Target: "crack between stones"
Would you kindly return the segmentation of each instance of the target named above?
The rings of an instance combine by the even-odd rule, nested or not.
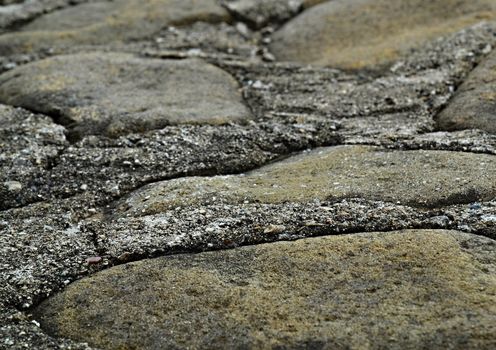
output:
[[[457,147],[449,146],[443,147],[443,145],[438,146],[434,145],[415,145],[417,144],[410,145],[406,143],[405,144],[397,144],[403,140],[397,140],[399,141],[394,141],[396,144],[389,144],[388,143],[379,141],[379,143],[375,143],[367,141],[362,142],[358,141],[358,142],[351,141],[351,142],[346,141],[341,145],[357,145],[366,146],[381,147],[385,150],[392,151],[414,151],[418,150],[429,151],[442,151],[456,153],[466,153],[475,154],[496,155],[496,151],[490,151],[478,150],[466,149],[467,145],[463,146],[464,145],[456,146]],[[419,134],[420,135],[424,135],[429,133]]]

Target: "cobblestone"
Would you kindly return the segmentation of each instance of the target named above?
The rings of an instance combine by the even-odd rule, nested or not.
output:
[[[172,348],[374,348],[491,349],[495,348],[496,190],[495,176],[496,138],[492,113],[493,73],[496,39],[495,4],[488,0],[467,1],[297,0],[153,0],[141,1],[32,0],[0,2],[0,186],[0,349],[31,349],[161,348],[165,344]]]

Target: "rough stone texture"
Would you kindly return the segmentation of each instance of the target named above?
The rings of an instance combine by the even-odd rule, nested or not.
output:
[[[115,41],[128,41],[148,37],[168,25],[180,26],[190,24],[196,21],[219,22],[229,20],[229,14],[214,0],[149,0],[137,2],[133,0],[118,0],[114,1],[89,2],[58,10],[38,18],[28,24],[23,32],[8,33],[0,36],[0,50],[6,54],[13,53],[28,52],[42,48],[48,48],[66,45],[85,44],[103,44]]]
[[[31,0],[27,1],[19,0],[21,1],[13,0],[4,0],[5,6],[0,7],[0,33],[6,32],[31,20],[45,13],[46,13],[69,6],[89,1],[87,0]]]
[[[490,0],[436,0],[432,1],[416,0],[397,1],[381,0],[333,0],[309,9],[288,23],[273,36],[273,43],[269,46],[277,59],[313,64],[346,68],[376,68],[381,65],[391,63],[407,53],[411,49],[441,35],[454,32],[481,20],[495,18],[496,4]]]
[[[263,203],[306,202],[314,199],[321,200],[355,197],[429,207],[496,199],[496,160],[494,156],[474,155],[435,151],[401,151],[390,152],[363,146],[345,146],[320,149],[284,160],[241,176],[203,177],[178,179],[150,185],[135,193],[121,203],[120,210],[129,215],[144,215],[156,213],[179,206],[220,201],[228,203],[258,202]]]
[[[115,265],[184,252],[184,261],[198,258],[192,254],[208,250],[225,250],[248,245],[348,233],[370,232],[412,229],[450,229],[488,238],[466,240],[460,246],[488,257],[493,253],[496,234],[496,202],[494,198],[493,159],[496,155],[496,135],[485,129],[439,130],[437,115],[452,104],[459,88],[477,65],[488,57],[496,43],[496,23],[483,16],[460,25],[458,20],[448,34],[420,43],[386,68],[381,64],[368,66],[366,70],[348,71],[298,63],[278,62],[269,49],[277,42],[275,32],[287,21],[310,14],[308,7],[320,1],[278,0],[203,1],[191,8],[192,1],[164,1],[32,0],[0,7],[0,71],[12,79],[0,85],[23,81],[23,92],[42,85],[46,77],[77,78],[70,88],[62,88],[55,94],[32,94],[33,111],[0,104],[0,349],[92,349],[87,343],[49,336],[29,314],[32,310],[77,280]],[[146,124],[136,125],[130,115],[152,117],[134,106],[142,106],[167,78],[159,79],[150,66],[202,67],[217,72],[231,89],[214,91],[208,86],[201,91],[217,97],[223,106],[237,100],[249,115],[222,123],[178,124]],[[122,211],[126,198],[140,198],[140,192],[180,183],[218,182],[219,176],[228,175],[226,185],[239,182],[244,192],[266,198],[285,192],[282,187],[262,192],[246,180],[256,177],[264,187],[273,183],[259,174],[277,175],[295,189],[288,200],[258,202],[214,195],[201,201],[177,201],[177,205],[158,207],[159,211]],[[302,181],[310,177],[311,191],[302,191],[302,184],[284,174],[291,159],[311,159],[319,150],[355,150],[352,162],[337,165],[345,184],[357,183],[361,192],[347,191],[344,197],[321,197],[317,184],[327,177],[321,163],[308,162],[308,169],[299,169]],[[402,333],[402,348],[409,338],[434,349],[447,347],[431,340],[448,338],[447,329],[456,322],[440,313],[438,325],[422,334],[404,331],[403,323],[382,318],[371,326]],[[429,253],[438,245],[453,253],[454,258],[425,264],[429,271],[445,271],[466,261],[463,251],[448,249],[435,232],[419,242]],[[106,98],[108,103],[98,105],[96,119],[103,118],[104,124],[85,119],[77,124],[59,110],[36,111],[49,102],[58,106],[95,106]],[[460,13],[483,2],[462,2],[444,8],[442,19],[434,11],[424,24],[459,18]],[[480,327],[476,317],[457,328],[458,336],[450,337],[460,349],[470,348],[460,335],[486,331],[493,320]],[[406,8],[386,17],[421,20]],[[351,26],[359,29],[371,13],[360,11]],[[379,176],[377,190],[364,180],[389,171],[391,181]],[[469,280],[459,300],[471,297],[471,289],[482,282]],[[457,320],[467,320],[480,308],[467,306],[471,311],[457,313]],[[339,346],[352,348],[351,338],[343,331]],[[109,129],[116,111],[126,124]],[[185,105],[192,109],[198,107],[198,95],[191,95]],[[391,188],[413,201],[398,204]],[[331,194],[337,181],[331,179],[321,192]],[[493,331],[479,347],[494,347]],[[296,347],[323,347],[315,342],[299,342]],[[348,278],[347,285],[360,287],[360,277]],[[375,301],[364,291],[359,301],[365,304]],[[121,78],[130,91],[114,89]],[[428,310],[429,302],[419,303],[416,310]],[[418,8],[430,8],[441,2],[429,2]],[[382,160],[395,160],[389,170]],[[395,320],[409,316],[399,310]],[[403,169],[414,169],[400,180]],[[93,57],[93,64],[83,64],[86,57]],[[394,341],[377,336],[378,343]],[[409,189],[405,180],[419,185]],[[188,92],[198,90],[196,80]],[[294,329],[300,335],[310,328]],[[399,1],[387,5],[397,10]],[[312,316],[302,311],[300,319]],[[358,316],[358,325],[368,321]],[[345,176],[348,169],[357,177]],[[115,17],[106,16],[115,8]],[[435,182],[443,185],[435,192]],[[351,300],[346,293],[340,300]]]
[[[242,121],[250,118],[250,111],[243,105],[236,81],[222,70],[198,60],[169,60],[143,59],[124,54],[94,53],[80,55],[60,56],[44,60],[15,69],[0,76],[0,101],[50,115],[69,127],[76,136],[99,133],[114,136],[120,134],[153,129],[159,129],[171,124],[196,123],[224,124],[230,121]]]
[[[294,16],[304,9],[305,9],[327,0],[234,0],[234,1],[225,1],[226,8],[237,17],[241,18],[250,25],[258,28],[287,20]]]
[[[0,3],[0,5],[4,6],[6,5],[10,5],[10,4],[22,2],[24,0],[1,0]]]
[[[496,135],[496,55],[493,53],[471,73],[459,88],[453,100],[437,117],[438,127],[444,130],[481,129]]]
[[[132,348],[140,349],[177,348],[306,348],[310,346],[324,349],[369,348],[470,348],[489,349],[496,346],[496,258],[494,241],[455,231],[419,231],[371,233],[348,236],[308,239],[290,243],[278,243],[196,255],[180,255],[118,266],[75,283],[36,310],[35,317],[48,332],[60,336],[87,341],[92,345],[109,349]]]

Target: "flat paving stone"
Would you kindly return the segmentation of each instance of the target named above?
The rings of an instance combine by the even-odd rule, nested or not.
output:
[[[151,36],[156,32],[169,25],[174,26],[188,25],[197,21],[201,21],[217,23],[231,20],[228,13],[216,0],[149,0],[137,2],[133,0],[88,2],[54,11],[39,17],[30,22],[20,31],[0,36],[0,51],[9,54],[35,51],[41,49],[82,44],[104,44],[112,42],[134,40]]]
[[[29,0],[0,7],[0,349],[99,349],[105,348],[495,349],[496,134],[490,130],[491,56],[496,43],[494,0]],[[437,115],[472,104],[479,117],[475,126],[442,127]],[[465,91],[473,100],[455,108]],[[285,58],[278,50],[302,56]]]
[[[457,91],[456,95],[443,111],[437,116],[438,128],[449,131],[467,129],[479,129],[496,135],[496,54],[492,53],[489,57],[473,70]]]
[[[120,212],[127,215],[144,215],[156,213],[179,206],[201,204],[257,202],[266,203],[305,202],[316,200],[337,199],[354,197],[386,201],[424,207],[431,207],[493,199],[496,195],[496,156],[438,151],[385,151],[378,148],[363,146],[339,146],[313,150],[261,168],[243,175],[207,177],[194,177],[171,180],[148,185],[122,200],[118,206]]]
[[[224,124],[228,122],[244,121],[250,118],[250,112],[243,103],[237,82],[229,74],[214,66],[196,59],[176,60],[144,59],[129,54],[113,53],[91,53],[86,54],[59,56],[26,65],[0,75],[0,101],[50,115],[69,128],[74,135],[103,134],[114,136],[127,133],[161,128],[173,124]]]
[[[330,349],[369,348],[490,349],[496,346],[496,266],[495,242],[490,239],[455,231],[429,230],[412,230],[386,233],[369,233],[308,239],[190,255],[177,255],[118,266],[73,283],[61,293],[42,303],[34,312],[34,316],[49,334],[87,342],[103,349],[215,348],[230,349],[286,349],[307,348]]]
[[[437,0],[433,1],[413,0],[392,1],[386,0],[334,0],[310,8],[289,22],[274,34],[270,49],[278,60],[291,61],[352,69],[361,68],[379,68],[383,65],[388,64],[407,54],[411,50],[434,38],[454,32],[485,19],[493,19],[496,14],[496,3],[491,0]]]

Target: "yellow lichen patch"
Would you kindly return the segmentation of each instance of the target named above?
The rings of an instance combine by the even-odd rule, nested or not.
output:
[[[412,347],[433,345],[437,342],[456,347],[462,343],[472,347],[485,346],[494,340],[496,309],[496,274],[488,272],[487,266],[494,268],[496,257],[474,250],[461,249],[461,243],[489,240],[453,231],[412,230],[387,233],[372,233],[301,240],[296,242],[283,242],[224,251],[147,260],[116,267],[75,283],[64,292],[45,302],[36,312],[44,328],[58,336],[68,337],[108,349],[131,348],[141,349],[153,347],[161,340],[162,346],[200,348],[214,345],[218,348],[229,348],[243,341],[252,348],[270,349],[282,345],[300,346],[311,339],[340,347],[354,343],[359,348],[382,348],[394,345]]]

